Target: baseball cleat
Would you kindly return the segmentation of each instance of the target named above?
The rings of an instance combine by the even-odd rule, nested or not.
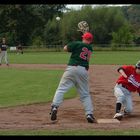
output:
[[[116,119],[121,120],[123,118],[123,114],[119,113],[116,113],[113,118]]]
[[[57,119],[57,107],[52,107],[50,114],[50,117],[52,121],[56,121]]]
[[[86,117],[88,122],[91,123],[97,123],[96,119],[94,118],[92,114],[88,114],[87,117]]]

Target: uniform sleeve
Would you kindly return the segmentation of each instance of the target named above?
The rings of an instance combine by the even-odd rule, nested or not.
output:
[[[123,67],[122,65],[119,69],[118,67],[118,71],[121,69],[123,69],[126,75],[128,76],[132,74],[134,70],[134,67],[132,66],[123,65]]]
[[[72,43],[68,43],[67,46],[68,52],[72,52],[75,47],[76,42],[70,42]]]

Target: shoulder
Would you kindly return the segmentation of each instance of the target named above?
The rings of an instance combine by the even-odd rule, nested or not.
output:
[[[127,65],[123,65],[119,67],[118,70],[119,71],[121,69],[125,70],[128,69],[132,69],[132,66]]]
[[[133,68],[133,66],[129,65],[123,65],[120,67],[125,68]]]
[[[126,71],[131,72],[135,71],[135,67],[131,65],[123,65],[122,68],[123,69]]]
[[[135,67],[131,65],[128,65],[127,68],[129,69],[133,69],[131,70],[135,69]]]
[[[69,47],[75,46],[80,44],[80,41],[73,41],[71,42],[70,42],[66,45]]]

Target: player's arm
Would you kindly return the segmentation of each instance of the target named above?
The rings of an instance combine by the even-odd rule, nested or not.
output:
[[[125,78],[127,78],[127,76],[123,68],[121,66],[120,69],[119,67],[117,71]]]
[[[69,45],[65,45],[63,49],[63,50],[67,52],[71,52],[70,45],[68,44]]]

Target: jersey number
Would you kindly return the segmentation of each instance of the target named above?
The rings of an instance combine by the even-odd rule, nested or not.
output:
[[[89,60],[91,56],[92,52],[90,51],[85,47],[83,48],[82,49],[83,52],[80,53],[80,58],[84,59],[85,60],[89,61]]]

